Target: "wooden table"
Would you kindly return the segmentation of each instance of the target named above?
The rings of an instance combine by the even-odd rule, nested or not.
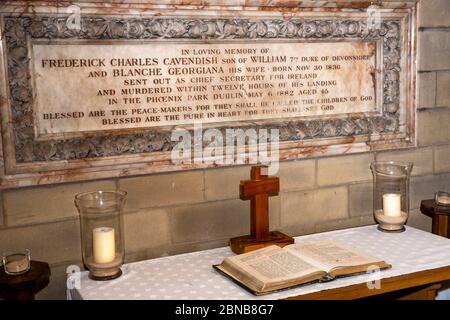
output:
[[[404,233],[386,233],[378,231],[375,225],[296,237],[295,242],[313,242],[327,240],[334,240],[383,259],[392,264],[392,268],[380,272],[381,284],[379,288],[369,289],[367,283],[370,281],[367,274],[346,277],[323,283],[314,283],[262,296],[254,296],[214,270],[211,266],[219,263],[226,257],[234,254],[226,247],[148,260],[127,264],[122,267],[123,275],[115,280],[103,282],[90,280],[86,271],[73,276],[78,277],[79,288],[67,291],[70,299],[154,299],[197,300],[216,299],[220,300],[241,299],[351,299],[374,298],[405,299],[434,299],[437,291],[443,282],[450,279],[450,240],[436,235],[407,226]]]
[[[0,299],[15,300],[34,300],[35,294],[47,286],[49,282],[51,271],[47,262],[31,261],[29,271],[20,275],[10,275],[6,274],[3,267],[0,267]]]
[[[450,266],[410,274],[381,280],[380,289],[374,290],[369,290],[366,284],[358,284],[336,289],[326,290],[300,296],[287,298],[291,300],[345,300],[369,298],[382,299],[413,300],[434,300],[437,295],[437,291],[441,289],[450,278]]]

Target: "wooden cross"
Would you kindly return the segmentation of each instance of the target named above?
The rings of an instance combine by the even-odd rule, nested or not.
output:
[[[268,200],[269,195],[277,195],[280,189],[278,177],[268,177],[268,167],[255,166],[251,168],[251,180],[244,180],[240,182],[240,198],[243,200],[251,199],[251,236],[257,240],[267,240],[269,237],[269,198]]]
[[[250,235],[230,239],[230,245],[233,252],[238,253],[248,252],[254,250],[270,245],[275,244],[283,246],[294,242],[294,239],[278,231],[269,232],[269,196],[278,194],[280,187],[280,181],[278,177],[268,177],[268,166],[255,166],[251,168],[250,180],[244,180],[240,182],[240,199],[245,200],[251,199],[251,212],[250,223],[251,221]]]

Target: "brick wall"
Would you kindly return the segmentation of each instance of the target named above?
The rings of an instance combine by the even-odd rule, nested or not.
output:
[[[249,228],[249,203],[238,199],[238,180],[249,176],[249,166],[238,167],[160,174],[129,178],[8,190],[2,191],[0,199],[0,249],[30,248],[34,259],[49,261],[52,267],[52,278],[50,286],[40,294],[37,298],[64,298],[65,288],[65,268],[71,264],[80,264],[81,257],[78,213],[73,203],[73,197],[76,193],[99,189],[124,189],[130,194],[125,209],[125,225],[127,262],[227,245],[228,238],[247,233]],[[279,197],[272,197],[270,201],[271,226],[293,235],[298,235],[335,229],[372,224],[372,179],[369,165],[371,161],[391,159],[412,161],[415,165],[411,186],[411,217],[408,224],[426,230],[430,230],[430,220],[419,213],[420,199],[432,198],[434,191],[450,188],[450,0],[425,0],[420,7],[420,19],[418,73],[418,148],[401,151],[381,152],[284,162],[280,164],[281,190]]]

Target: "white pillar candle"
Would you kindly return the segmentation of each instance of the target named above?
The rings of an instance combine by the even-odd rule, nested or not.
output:
[[[114,228],[103,227],[93,229],[93,258],[95,263],[108,263],[112,262],[115,258],[115,239]]]
[[[399,194],[384,194],[383,197],[383,211],[384,215],[389,216],[396,217],[401,216],[401,195]]]

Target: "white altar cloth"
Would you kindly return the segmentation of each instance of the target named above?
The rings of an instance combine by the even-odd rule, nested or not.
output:
[[[373,275],[365,274],[337,279],[329,282],[309,284],[263,296],[255,296],[236,284],[213,269],[212,265],[221,263],[224,258],[233,254],[228,247],[214,249],[147,260],[128,264],[122,267],[123,275],[115,280],[107,281],[94,281],[89,279],[86,271],[70,276],[68,281],[75,281],[75,277],[81,277],[78,289],[67,289],[68,299],[166,299],[199,300],[210,299],[217,300],[250,299],[279,299],[362,283],[373,280]],[[439,236],[410,227],[406,227],[406,231],[402,233],[384,233],[377,230],[375,225],[296,237],[295,242],[311,242],[330,239],[335,240],[385,260],[392,265],[392,269],[379,272],[382,279],[450,265],[450,240]],[[442,298],[448,296],[448,291],[438,296]]]

